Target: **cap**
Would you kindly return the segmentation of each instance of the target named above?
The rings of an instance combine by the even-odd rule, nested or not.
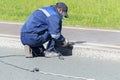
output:
[[[68,13],[67,15],[68,8],[66,4],[62,2],[60,2],[56,3],[57,8],[58,7],[61,7],[64,13],[63,17],[64,16],[66,18],[68,18]]]

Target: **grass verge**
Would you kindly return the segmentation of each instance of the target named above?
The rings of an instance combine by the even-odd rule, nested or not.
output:
[[[120,0],[73,0],[54,0],[22,0],[0,0],[0,6],[1,4],[0,11],[0,20],[4,20],[17,21],[24,22],[31,13],[36,9],[40,7],[47,6],[53,4],[54,4],[59,1],[65,2],[68,5],[69,9],[69,19],[63,19],[63,24],[66,25],[79,26],[83,26],[97,28],[101,28],[116,29],[120,29]]]

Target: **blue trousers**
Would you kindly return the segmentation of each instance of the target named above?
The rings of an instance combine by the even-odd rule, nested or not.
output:
[[[39,53],[43,51],[40,51],[40,52],[37,50],[42,48],[44,51],[45,49],[43,49],[44,48],[43,45],[45,42],[49,41],[47,46],[46,50],[49,51],[53,51],[55,48],[55,40],[52,38],[51,37],[49,33],[47,32],[45,32],[41,34],[29,33],[21,33],[21,41],[23,44],[24,45],[29,45],[33,50],[35,52],[39,52]]]

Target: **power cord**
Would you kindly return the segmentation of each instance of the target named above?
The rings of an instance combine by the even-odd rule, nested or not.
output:
[[[36,67],[32,69],[22,68],[24,67],[19,67],[19,66],[8,63],[0,59],[0,62],[6,65],[12,66],[12,67],[20,69],[26,71],[31,72],[35,73],[33,72],[38,72],[45,75],[49,75],[62,77],[67,78],[77,79],[88,80],[96,80],[94,79],[89,79],[84,77],[72,76],[62,74],[58,74],[49,72],[40,71],[39,68]],[[18,56],[16,55],[11,55],[7,56],[4,56],[0,57],[1,58],[9,57],[14,56]]]

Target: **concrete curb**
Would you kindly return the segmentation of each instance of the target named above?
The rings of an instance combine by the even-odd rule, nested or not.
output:
[[[103,47],[96,46],[92,46],[80,43],[81,44],[75,44],[73,45],[73,49],[70,51],[70,49],[65,49],[63,50],[62,48],[62,52],[65,53],[70,53],[71,52],[72,55],[75,56],[85,57],[90,58],[100,59],[104,60],[102,59],[109,60],[117,60],[115,61],[120,60],[120,49],[116,49]],[[24,47],[21,43],[20,39],[18,38],[12,38],[4,37],[0,37],[0,47],[6,48],[17,49],[15,50],[19,49],[24,50]]]

